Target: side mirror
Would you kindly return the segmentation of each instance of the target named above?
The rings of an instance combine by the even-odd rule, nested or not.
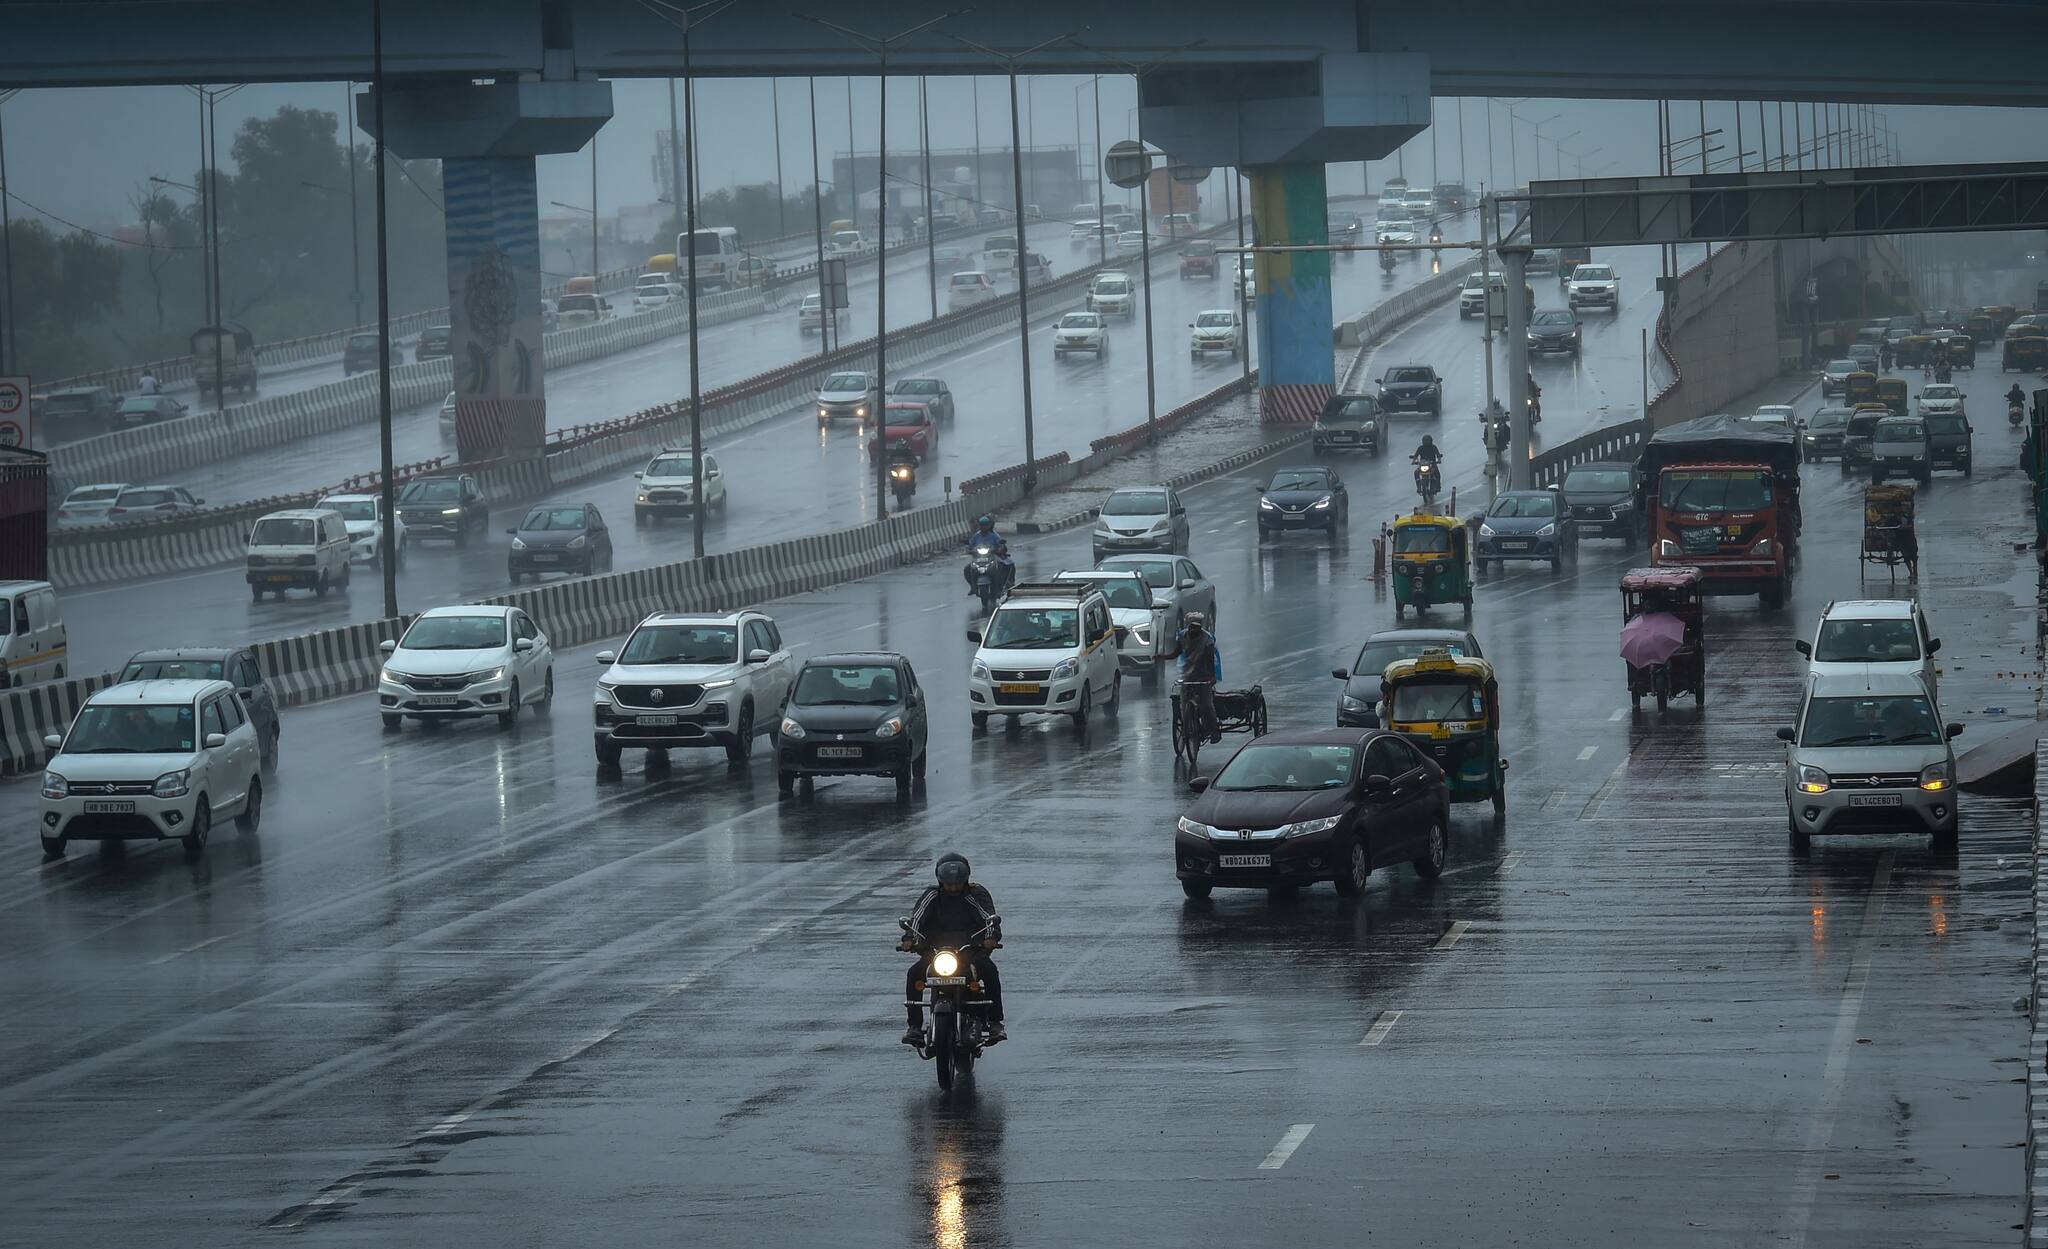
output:
[[[756,648],[748,652],[746,658],[747,664],[754,665],[767,663],[771,658],[771,653],[764,649]]]
[[[524,653],[532,651],[534,647],[534,643],[532,639],[528,638],[517,638],[513,644],[513,649],[515,653]]]
[[[1350,673],[1348,668],[1337,668],[1330,671],[1332,678],[1341,681],[1348,681],[1350,677]]]
[[[1792,743],[1795,739],[1795,733],[1792,727],[1781,727],[1776,730],[1775,735],[1778,740],[1788,743]]]
[[[226,734],[211,733],[204,738],[204,747],[209,750],[225,748],[227,741]]]
[[[1373,774],[1366,778],[1363,785],[1363,792],[1368,797],[1377,798],[1386,796],[1392,792],[1392,779],[1383,774]]]
[[[247,702],[253,700],[256,692],[252,689],[247,688],[237,689],[237,694],[243,701]]]
[[[509,535],[516,535],[518,531],[515,527],[509,527],[504,531]]]
[[[396,640],[386,640],[379,643],[379,648],[380,652],[387,655],[394,653],[397,646]]]
[[[1195,588],[1197,584],[1196,580],[1192,578],[1184,578],[1179,583],[1179,588],[1183,590],[1189,590]]]
[[[608,649],[597,653],[595,656],[596,661],[602,665],[609,666],[617,662],[617,653]]]
[[[193,502],[195,506],[204,505],[206,501],[204,498],[195,498]]]
[[[983,635],[978,629],[970,629],[966,631],[967,639],[978,644],[983,641]]]
[[[59,734],[49,734],[44,736],[43,743],[47,750],[54,752],[60,749],[64,738]]]
[[[1204,776],[1197,776],[1189,780],[1188,787],[1191,791],[1198,794],[1206,791],[1211,782],[1211,778]]]
[[[1957,722],[1951,722],[1945,726],[1947,738],[1952,739],[1961,735],[1964,731],[1964,724]]]
[[[631,475],[633,479],[637,481],[642,479],[643,475],[642,473],[636,471]]]
[[[1929,640],[1927,647],[1927,653],[1931,656],[1939,652],[1942,644],[1940,638],[1934,638]]]
[[[1794,646],[1797,652],[1810,659],[1812,655],[1812,647],[1811,643],[1805,640],[1795,640]]]

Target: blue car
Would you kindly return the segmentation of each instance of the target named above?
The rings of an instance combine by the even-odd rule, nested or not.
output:
[[[1496,497],[1479,526],[1475,557],[1483,573],[1489,561],[1498,566],[1509,560],[1548,561],[1554,572],[1561,570],[1563,558],[1576,555],[1577,531],[1557,492],[1549,490],[1510,491]]]

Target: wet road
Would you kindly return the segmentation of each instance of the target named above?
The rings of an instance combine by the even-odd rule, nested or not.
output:
[[[861,432],[844,422],[822,432],[808,405],[746,430],[706,439],[728,483],[730,501],[722,515],[707,517],[707,550],[732,549],[866,521],[873,516],[874,477]],[[252,602],[239,565],[66,593],[67,619],[81,670],[98,670],[166,637],[278,637],[382,616],[381,579],[369,568],[346,595]],[[913,369],[947,379],[960,411],[921,473],[918,503],[943,502],[946,480],[958,481],[1023,460],[1023,409],[1016,338],[1001,336],[973,342]],[[1035,322],[1031,339],[1037,453],[1087,453],[1089,440],[1143,421],[1145,379],[1142,318],[1114,325],[1106,359],[1051,360],[1050,320]],[[1154,273],[1158,406],[1161,412],[1224,384],[1241,366],[1223,356],[1189,359],[1186,328],[1199,310],[1231,304],[1228,280],[1181,282],[1172,266]],[[502,529],[517,523],[523,503],[496,511],[490,538],[461,549],[444,542],[417,543],[399,577],[400,605],[407,610],[501,592],[508,586]],[[571,396],[613,396],[606,406],[571,410],[551,403],[551,419],[566,422],[616,415],[673,398],[671,342],[552,374]],[[634,529],[632,469],[623,468],[608,478],[564,487],[552,499],[595,502],[612,526],[617,570],[687,558],[692,544],[687,520]],[[1470,374],[1451,381],[1477,396],[1478,323],[1459,325],[1454,310],[1441,310],[1394,342]],[[1364,259],[1339,262],[1336,285],[1339,306],[1361,310],[1426,275],[1426,262],[1406,262],[1390,277]],[[1634,393],[1637,333],[1589,321],[1589,356],[1624,395]],[[297,472],[319,483],[338,476],[323,438],[251,458],[290,457]],[[1618,326],[1649,323],[1649,304],[1645,300],[1625,308]],[[427,413],[412,428],[438,440],[435,418]],[[1446,422],[1459,436],[1476,435],[1477,423]],[[374,434],[366,427],[343,432],[356,441]],[[1449,409],[1477,413],[1477,397]],[[769,365],[731,366],[743,377]],[[793,323],[775,328],[793,341],[796,333]]]
[[[0,1088],[0,1223],[25,1245],[104,1244],[109,1210],[159,1243],[453,1244],[587,1244],[793,1244],[985,1246],[1354,1243],[1441,1245],[2009,1245],[2019,1218],[2028,907],[2028,812],[1965,796],[1960,851],[1943,860],[1916,838],[1835,839],[1789,856],[1772,730],[1793,708],[1800,664],[1790,645],[1830,598],[1859,594],[1857,489],[1826,465],[1807,472],[1805,556],[1786,611],[1712,600],[1708,709],[1627,716],[1614,579],[1636,553],[1594,541],[1561,573],[1516,570],[1481,581],[1473,623],[1501,675],[1511,796],[1505,821],[1459,807],[1443,879],[1384,870],[1354,903],[1322,886],[1284,903],[1247,891],[1186,903],[1171,877],[1171,822],[1188,800],[1173,777],[1163,684],[1128,683],[1120,716],[969,734],[964,710],[969,604],[945,561],[769,605],[799,652],[877,646],[911,654],[935,708],[930,784],[902,807],[879,781],[825,782],[810,802],[781,801],[762,758],[736,774],[707,754],[598,776],[582,708],[597,645],[558,656],[558,705],[508,732],[480,725],[383,737],[363,697],[287,713],[283,763],[258,837],[221,836],[197,864],[161,847],[35,863],[28,786],[0,790],[20,837],[0,891],[8,1029]],[[1254,538],[1248,471],[1190,491],[1194,558],[1218,585],[1227,663],[1264,686],[1276,726],[1327,724],[1338,692],[1326,673],[1393,614],[1365,576],[1375,509],[1404,493],[1406,464],[1347,458],[1339,466],[1361,500],[1348,538]],[[2011,438],[1985,407],[1973,480],[1943,474],[1921,493],[1926,605],[1943,640],[1945,714],[1970,726],[1961,746],[2034,711],[2033,577],[2007,547],[2025,528]],[[901,1046],[894,925],[944,847],[968,853],[1007,917],[1003,968],[1014,1040],[985,1059],[974,1091],[947,1098]],[[1085,531],[1019,543],[1027,575],[1086,563]],[[1477,482],[1477,439],[1451,438],[1450,480]],[[1991,369],[1965,380],[1976,406],[2004,387]]]

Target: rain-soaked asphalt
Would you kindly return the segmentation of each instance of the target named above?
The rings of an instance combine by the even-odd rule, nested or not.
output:
[[[36,1245],[171,1244],[710,1245],[2009,1245],[2021,1213],[2029,814],[2014,804],[1965,797],[1960,851],[1944,860],[1917,837],[1821,840],[1804,860],[1787,852],[1774,730],[1797,700],[1793,640],[1831,597],[1909,590],[1857,579],[1858,490],[1823,465],[1807,471],[1805,556],[1786,610],[1712,601],[1708,705],[1629,717],[1618,657],[1620,543],[1592,540],[1562,573],[1514,570],[1481,582],[1473,624],[1501,676],[1511,795],[1506,819],[1459,807],[1443,879],[1387,869],[1352,903],[1321,886],[1286,902],[1248,891],[1186,902],[1171,874],[1171,823],[1188,799],[1173,774],[1162,683],[1128,683],[1119,716],[969,734],[963,698],[969,601],[944,560],[768,606],[798,651],[887,646],[912,656],[936,711],[930,782],[903,805],[878,781],[821,782],[811,801],[780,800],[763,758],[736,774],[710,754],[598,776],[581,707],[598,645],[562,653],[550,716],[384,737],[362,697],[287,713],[283,760],[260,835],[219,838],[200,862],[144,846],[36,863],[29,786],[0,790],[19,844],[0,880],[0,992],[11,1007],[0,1087],[0,1240]],[[1356,498],[1349,540],[1254,537],[1250,470],[1190,491],[1196,561],[1217,586],[1227,664],[1264,687],[1276,726],[1328,724],[1337,692],[1327,673],[1393,613],[1366,576],[1372,529],[1405,491],[1405,463],[1342,460]],[[1921,497],[1925,603],[1942,638],[1944,710],[1974,740],[2036,708],[2031,566],[2009,548],[2024,533],[2023,490],[1991,371],[1965,379],[1979,424],[1977,476],[1940,475]],[[968,853],[1006,916],[1002,962],[1013,1037],[952,1097],[897,1040],[902,962],[893,925],[945,847]],[[1079,530],[1018,544],[1027,574],[1086,562]],[[1452,436],[1451,482],[1478,483],[1471,440]]]

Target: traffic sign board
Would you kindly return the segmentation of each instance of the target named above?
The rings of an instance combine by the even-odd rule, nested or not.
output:
[[[0,376],[0,445],[9,448],[34,449],[33,409],[31,399],[31,379],[27,376]]]
[[[11,448],[20,448],[24,446],[26,434],[22,424],[12,419],[0,419],[0,447]]]
[[[0,377],[0,418],[9,418],[25,415],[28,406],[29,378],[22,376]]]
[[[1185,184],[1199,184],[1207,180],[1212,175],[1212,168],[1208,166],[1199,166],[1177,164],[1171,167],[1170,176],[1174,181]]]
[[[1140,142],[1125,140],[1113,144],[1103,157],[1104,175],[1117,187],[1133,190],[1143,184],[1152,167],[1151,157]]]

